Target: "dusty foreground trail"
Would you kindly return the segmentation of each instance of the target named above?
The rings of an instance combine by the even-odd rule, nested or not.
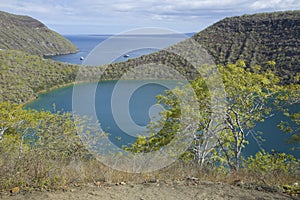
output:
[[[0,199],[11,200],[109,200],[113,199],[118,200],[191,200],[225,200],[229,199],[238,200],[271,200],[298,199],[297,197],[293,197],[277,192],[268,192],[264,191],[264,188],[248,189],[221,183],[201,182],[189,182],[185,181],[171,182],[165,182],[137,184],[112,185],[104,184],[98,186],[92,185],[69,188],[65,191],[43,192],[23,192],[13,195],[4,195],[0,196]]]

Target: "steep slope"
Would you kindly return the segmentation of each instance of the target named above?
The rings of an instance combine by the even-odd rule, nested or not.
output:
[[[195,35],[194,39],[198,41],[214,58],[215,62],[218,64],[223,64],[235,62],[239,59],[243,59],[249,67],[258,64],[264,67],[274,67],[286,82],[290,80],[294,76],[296,72],[300,72],[300,11],[286,11],[284,12],[278,12],[249,15],[245,15],[238,17],[234,17],[226,18],[216,23]],[[269,61],[275,61],[276,63],[275,68]]]
[[[78,69],[78,65],[72,65],[63,63],[55,62],[49,59],[45,59],[41,56],[33,55],[26,52],[10,50],[0,51],[0,102],[5,101],[9,101],[17,103],[23,103],[27,101],[36,97],[38,92],[49,89],[53,87],[60,86],[70,83],[75,80],[76,74]]]
[[[51,55],[72,53],[77,51],[77,48],[70,42],[62,36],[55,32],[49,29],[43,24],[37,20],[27,16],[23,16],[15,15],[0,11],[0,49],[7,50],[20,50],[28,52],[33,54],[44,55]]]

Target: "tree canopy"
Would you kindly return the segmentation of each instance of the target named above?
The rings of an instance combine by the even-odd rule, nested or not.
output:
[[[199,78],[191,83],[196,93],[199,103],[199,131],[194,134],[194,142],[190,149],[189,153],[185,154],[197,160],[201,164],[208,162],[221,164],[233,170],[238,170],[241,165],[241,154],[243,150],[248,143],[247,137],[253,130],[257,123],[261,122],[275,114],[278,109],[283,109],[293,99],[300,95],[296,92],[294,87],[281,85],[280,80],[270,69],[262,73],[259,66],[248,68],[243,60],[239,60],[236,64],[229,64],[225,66],[219,65],[218,69],[221,75],[226,94],[226,104],[219,104],[226,107],[223,108],[223,117],[217,121],[218,125],[215,125],[216,129],[210,129],[212,120],[211,118],[213,109],[210,98],[212,95],[208,89],[204,78]],[[180,119],[180,106],[176,97],[178,95],[184,95],[184,90],[175,89],[175,90],[169,91],[164,95],[158,97],[158,102],[170,108],[162,114],[167,118],[163,128],[157,134],[153,133],[157,124],[150,125],[149,129],[150,137],[139,137],[129,150],[136,152],[157,150],[161,148],[170,141],[180,126],[179,117]],[[256,140],[260,140],[259,136],[257,136]],[[290,95],[292,91],[294,95]]]

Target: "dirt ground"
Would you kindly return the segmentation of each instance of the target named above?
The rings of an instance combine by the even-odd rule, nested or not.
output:
[[[296,199],[300,199],[297,197],[292,197],[286,194],[281,193],[278,191],[266,191],[266,188],[262,187],[255,187],[251,189],[246,189],[241,187],[220,183],[205,182],[185,181],[158,181],[160,182],[137,184],[124,183],[117,185],[103,183],[97,186],[94,184],[69,188],[60,191],[48,192],[43,191],[43,192],[36,191],[32,192],[27,192],[21,191],[17,194],[2,194],[0,197],[1,200],[59,200],[125,200],[188,200],[225,200],[229,199],[236,200],[273,200]]]

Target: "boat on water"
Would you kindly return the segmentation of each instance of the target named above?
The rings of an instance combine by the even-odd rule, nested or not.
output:
[[[126,58],[130,56],[131,55],[126,54],[122,56],[125,58]]]
[[[83,58],[81,55],[80,60],[84,60],[84,56]]]

